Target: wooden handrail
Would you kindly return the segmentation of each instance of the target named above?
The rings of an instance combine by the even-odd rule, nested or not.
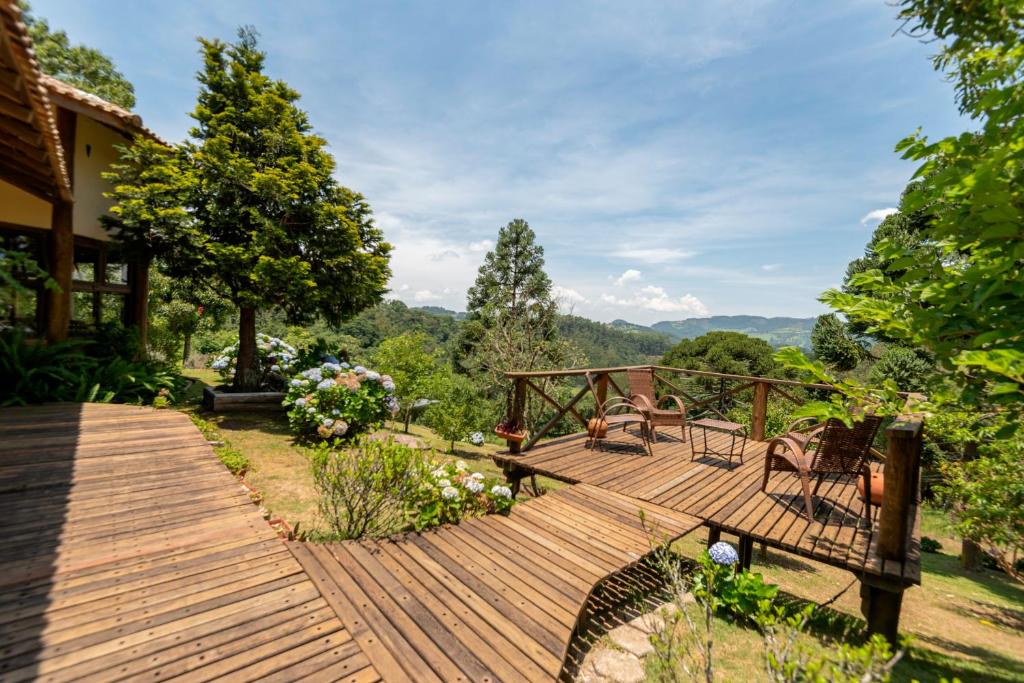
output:
[[[587,374],[595,375],[626,372],[630,370],[643,369],[657,370],[671,373],[702,377],[720,378],[724,379],[747,382],[761,382],[771,385],[810,388],[814,389],[829,390],[833,389],[830,385],[807,383],[794,380],[732,374],[656,365],[634,365],[597,368],[578,368],[535,371],[508,371],[504,374],[508,379],[546,377],[581,377]]]

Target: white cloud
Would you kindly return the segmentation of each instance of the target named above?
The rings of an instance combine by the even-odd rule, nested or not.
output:
[[[887,208],[876,209],[869,212],[861,218],[860,222],[865,225],[871,223],[875,223],[880,222],[889,216],[899,212],[898,208],[891,207]]]
[[[425,290],[417,290],[412,297],[417,302],[428,302],[441,300],[441,296],[429,290],[423,289]]]
[[[663,287],[649,285],[638,290],[633,297],[618,297],[606,293],[601,296],[602,302],[615,306],[622,307],[637,308],[662,313],[677,313],[692,317],[701,317],[709,315],[709,310],[705,304],[692,294],[686,294],[677,298],[671,297]]]
[[[468,245],[468,250],[472,253],[477,253],[489,251],[494,247],[494,243],[491,240],[486,239],[475,242]]]
[[[632,269],[628,269],[613,281],[616,286],[621,286],[631,281],[638,280],[641,278],[642,273],[638,270]]]
[[[611,255],[621,259],[637,261],[650,264],[660,264],[687,259],[693,256],[695,252],[683,250],[675,248],[660,248],[658,249],[628,249],[615,252]]]
[[[761,265],[762,270],[769,272],[775,271],[781,268],[784,264],[775,263],[770,264],[765,264]]]
[[[588,303],[588,299],[575,289],[558,286],[552,286],[552,296],[558,301],[563,304],[583,304]]]

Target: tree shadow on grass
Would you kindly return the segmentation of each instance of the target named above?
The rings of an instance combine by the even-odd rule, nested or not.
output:
[[[1010,603],[1017,604],[1024,604],[1024,585],[1017,583],[1002,573],[987,569],[972,571],[965,570],[960,566],[958,557],[943,553],[922,553],[922,571],[945,578],[969,581],[980,584],[987,590]]]

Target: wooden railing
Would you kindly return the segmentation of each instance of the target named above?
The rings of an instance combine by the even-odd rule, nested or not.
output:
[[[798,406],[802,402],[792,395],[793,389],[809,389],[831,391],[831,387],[823,384],[811,384],[792,380],[720,373],[651,365],[535,371],[507,372],[506,376],[514,382],[514,392],[512,418],[521,424],[526,411],[527,398],[532,393],[553,408],[554,415],[531,434],[525,443],[508,442],[509,450],[513,453],[529,450],[560,421],[568,416],[577,421],[584,430],[587,422],[577,407],[588,394],[599,404],[607,400],[610,389],[624,397],[629,397],[628,385],[621,376],[630,370],[640,369],[653,371],[655,381],[664,391],[684,399],[688,411],[704,411],[726,419],[726,406],[733,404],[739,395],[749,393],[751,397],[751,438],[758,441],[764,440],[769,395],[774,394]],[[582,379],[589,376],[590,383],[585,382],[565,404],[561,403],[541,386],[541,380],[556,379]],[[706,386],[702,386],[703,395],[692,386],[686,386],[686,380],[717,380],[719,389],[708,392]]]

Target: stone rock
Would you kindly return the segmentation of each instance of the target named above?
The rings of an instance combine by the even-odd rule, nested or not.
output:
[[[645,627],[638,628],[628,624],[613,628],[608,634],[610,638],[617,646],[639,658],[641,658],[653,651],[653,647],[650,642],[647,631]]]
[[[606,679],[619,683],[639,683],[645,679],[644,667],[640,659],[630,653],[609,649],[603,649],[594,656],[592,664],[595,672]]]

